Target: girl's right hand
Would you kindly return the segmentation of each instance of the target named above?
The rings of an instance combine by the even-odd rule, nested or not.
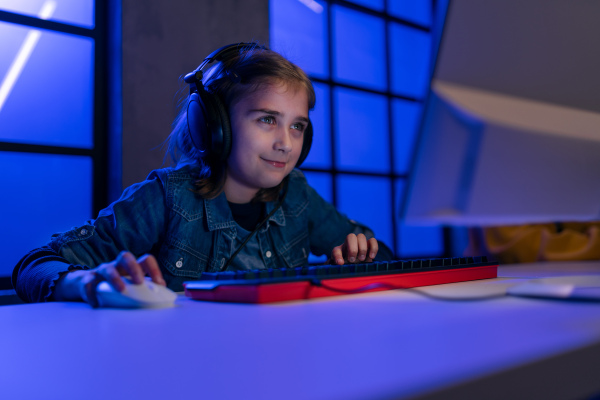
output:
[[[129,252],[122,252],[114,261],[102,264],[96,268],[88,270],[80,270],[71,272],[65,275],[58,281],[54,290],[54,298],[58,301],[84,301],[88,303],[93,307],[98,307],[98,302],[96,292],[96,288],[100,282],[106,281],[121,293],[125,288],[125,283],[121,276],[130,276],[133,284],[140,284],[144,282],[144,275],[150,276],[153,282],[165,286],[166,285],[156,259],[151,255],[145,255],[137,259]]]

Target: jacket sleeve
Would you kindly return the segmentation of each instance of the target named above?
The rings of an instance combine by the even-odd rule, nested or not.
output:
[[[142,183],[133,185],[124,191],[121,198],[99,213],[98,218],[65,232],[53,235],[50,242],[47,246],[34,250],[21,259],[13,271],[12,280],[13,286],[21,299],[27,302],[49,301],[53,299],[53,290],[57,281],[63,274],[78,269],[90,269],[115,259],[121,251],[129,251],[137,257],[151,252],[154,246],[161,240],[164,230],[166,216],[165,193],[159,174],[153,173]]]
[[[40,248],[33,250],[21,259],[13,271],[12,276],[12,284],[18,296],[24,301],[30,303],[50,301],[53,300],[53,290],[56,283],[61,276],[68,272],[83,269],[89,269],[86,266],[71,264],[64,258],[59,256],[50,246],[45,246]]]

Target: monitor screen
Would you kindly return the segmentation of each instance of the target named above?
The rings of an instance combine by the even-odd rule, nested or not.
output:
[[[422,121],[406,194],[400,215],[410,224],[440,224],[462,226],[478,226],[600,219],[600,104],[593,89],[600,87],[597,69],[600,65],[600,56],[591,50],[600,30],[589,16],[600,13],[600,4],[590,1],[572,8],[568,1],[548,2],[537,0],[524,4],[515,0],[497,0],[482,2],[471,0],[453,0],[448,7],[426,106]]]

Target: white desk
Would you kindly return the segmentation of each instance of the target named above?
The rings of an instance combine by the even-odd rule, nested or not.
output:
[[[404,290],[265,305],[250,305],[198,302],[181,297],[175,308],[155,310],[94,310],[82,303],[65,303],[0,306],[0,397],[7,399],[231,399],[296,399],[489,398],[580,398],[600,391],[600,303],[564,302],[507,297],[497,300],[470,302],[439,302]],[[519,280],[510,278],[600,272],[600,262],[520,265],[500,267],[500,275],[507,278],[428,287],[428,292],[440,295],[475,295],[500,291]]]

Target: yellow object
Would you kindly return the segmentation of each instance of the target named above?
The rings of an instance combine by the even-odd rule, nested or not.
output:
[[[539,224],[529,225],[491,227],[483,228],[477,232],[471,231],[471,240],[469,253],[490,254],[503,263],[518,263],[544,261],[591,260],[600,259],[600,221],[587,223],[577,222]]]

